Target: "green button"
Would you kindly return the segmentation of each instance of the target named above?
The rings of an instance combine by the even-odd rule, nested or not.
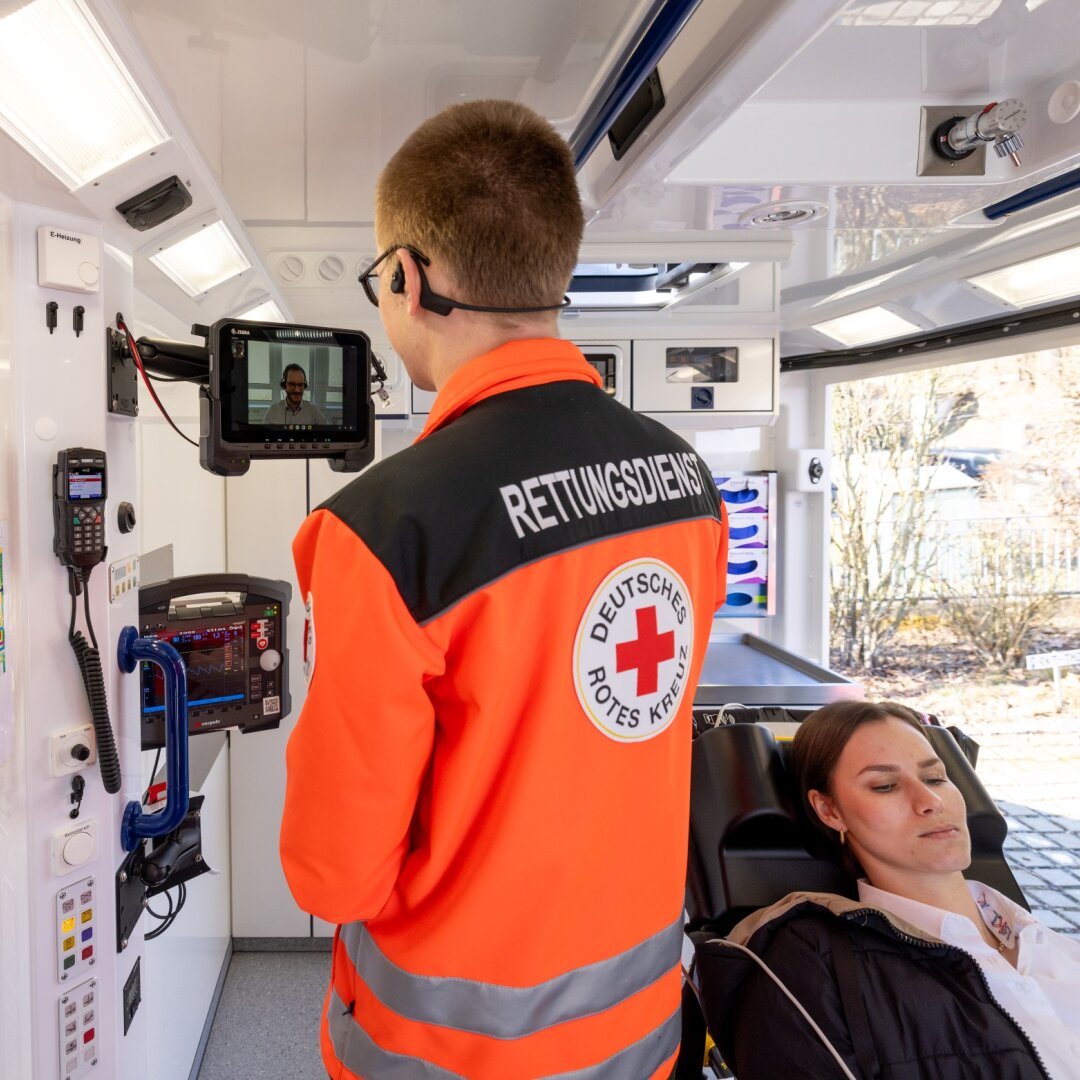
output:
[[[74,966],[75,962],[75,956],[70,956],[65,958],[63,964],[64,969],[66,970]]]

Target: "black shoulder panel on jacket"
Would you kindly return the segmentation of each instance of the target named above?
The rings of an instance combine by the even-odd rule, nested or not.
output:
[[[597,539],[676,521],[704,517],[719,518],[719,500],[707,467],[682,439],[655,421],[631,411],[588,382],[562,381],[503,393],[482,401],[418,444],[381,461],[322,505],[352,528],[389,571],[414,618],[423,623],[469,593],[521,565]]]

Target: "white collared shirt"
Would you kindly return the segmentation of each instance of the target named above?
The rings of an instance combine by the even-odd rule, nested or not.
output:
[[[939,939],[967,951],[980,966],[996,1003],[1018,1023],[1036,1048],[1048,1073],[1056,1080],[1076,1080],[1080,1075],[1080,942],[1042,926],[1034,916],[994,890],[977,882],[966,882],[989,930],[1008,947],[1015,941],[1018,948],[1016,967],[986,942],[976,925],[967,917],[880,890],[863,880],[859,882],[859,901],[885,910]]]
[[[325,425],[327,421],[322,411],[309,400],[302,399],[296,409],[292,409],[287,398],[283,398],[270,406],[264,415],[262,422],[268,424],[282,424],[288,427],[314,425]]]

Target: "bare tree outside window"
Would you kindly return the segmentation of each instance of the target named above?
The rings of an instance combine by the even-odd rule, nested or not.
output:
[[[955,473],[934,455],[946,435],[972,413],[972,395],[956,390],[956,381],[941,371],[925,371],[843,384],[834,387],[832,475],[834,486],[830,591],[831,642],[842,668],[869,672],[921,594],[937,557],[938,533],[932,528],[928,502],[944,470]]]
[[[1004,454],[981,474],[981,499],[987,518],[973,523],[965,558],[953,560],[948,573],[938,573],[936,584],[943,619],[961,639],[970,645],[987,667],[1002,671],[1021,666],[1032,629],[1050,620],[1068,589],[1068,576],[1076,561],[1075,537],[1080,536],[1080,455],[1076,442],[1080,425],[1080,381],[1075,350],[1056,350],[998,360],[990,369],[997,377],[996,384],[1011,389],[1012,409],[1026,418],[1024,445]]]
[[[937,620],[987,666],[1001,670],[1021,664],[1032,633],[1051,622],[1062,595],[1080,592],[1080,457],[1080,347],[840,384],[833,390],[833,502],[831,586],[832,659],[844,670],[865,674],[881,668],[891,643],[907,618]]]

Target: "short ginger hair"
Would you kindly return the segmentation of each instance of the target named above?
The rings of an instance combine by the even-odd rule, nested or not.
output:
[[[567,143],[544,118],[525,106],[511,101],[485,100],[453,105],[421,124],[390,159],[379,178],[376,193],[376,222],[380,247],[413,246],[437,264],[455,284],[455,299],[478,305],[498,307],[538,307],[559,304],[567,290],[577,259],[584,223],[572,157]]]

